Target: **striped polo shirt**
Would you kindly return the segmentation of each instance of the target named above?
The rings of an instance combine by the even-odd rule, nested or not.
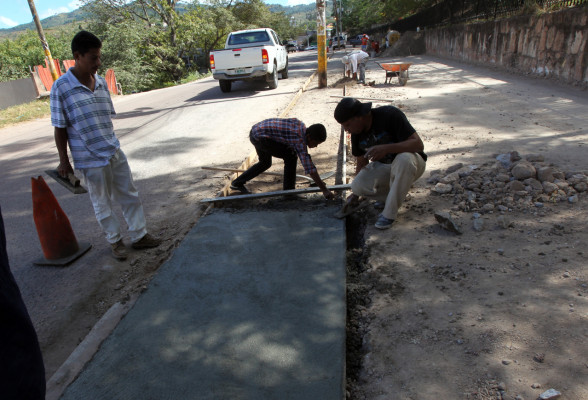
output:
[[[299,158],[307,175],[317,171],[308,153],[306,139],[306,127],[301,121],[295,118],[285,119],[274,118],[265,120],[258,123],[252,127],[250,136],[253,140],[266,139],[273,140],[277,142],[286,144],[294,150]]]
[[[80,83],[70,69],[53,84],[50,95],[51,124],[55,127],[67,129],[69,145],[75,168],[80,169],[103,167],[121,146],[115,135],[111,117],[115,112],[105,80],[96,74],[95,88],[93,92],[87,87]]]

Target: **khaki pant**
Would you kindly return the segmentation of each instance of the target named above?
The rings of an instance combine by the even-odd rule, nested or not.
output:
[[[112,208],[112,203],[115,202],[119,204],[128,227],[128,232],[132,243],[139,240],[147,233],[144,212],[138,192],[135,187],[130,169],[125,154],[119,149],[104,168],[90,168],[81,170],[98,221],[105,233],[107,241],[112,244],[121,239],[121,230],[120,223]]]
[[[405,198],[412,185],[425,171],[426,163],[418,153],[399,153],[391,164],[386,164],[378,162],[371,162],[361,170],[351,184],[352,192],[357,195],[372,198],[378,201],[385,201],[385,207],[381,214],[388,219],[396,219],[398,210]]]

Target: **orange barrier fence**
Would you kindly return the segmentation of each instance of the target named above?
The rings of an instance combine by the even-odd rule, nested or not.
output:
[[[40,79],[46,91],[50,91],[53,83],[53,79],[50,70],[49,71],[47,60],[46,63],[47,67],[40,65],[34,66],[34,71]],[[106,73],[105,78],[110,94],[122,94],[121,91],[120,86],[117,82],[114,70],[109,68]],[[74,60],[64,60],[62,62],[65,72],[76,65]],[[59,65],[59,60],[55,59],[52,61],[54,61],[58,76],[64,75]]]
[[[114,71],[113,69],[108,69],[105,77],[109,90],[111,94],[119,94],[118,87]]]
[[[64,67],[65,72],[67,72],[70,68],[75,66],[75,60],[63,60],[62,63]]]
[[[59,60],[57,59],[53,59],[53,61],[54,67],[57,73],[58,77],[62,75],[61,66],[60,68]],[[46,57],[45,59],[45,64],[47,68],[48,70],[49,68],[49,64]]]
[[[43,66],[39,65],[38,65],[34,67],[34,72],[38,75],[46,91],[49,91],[51,88],[53,83],[53,79],[51,73],[49,69]]]

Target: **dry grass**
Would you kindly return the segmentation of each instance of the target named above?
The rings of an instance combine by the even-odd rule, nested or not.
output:
[[[39,118],[47,117],[50,115],[49,98],[42,98],[44,99],[39,99],[32,102],[10,107],[2,110],[0,110],[0,129],[10,125]]]

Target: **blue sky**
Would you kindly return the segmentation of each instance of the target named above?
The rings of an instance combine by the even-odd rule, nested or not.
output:
[[[5,28],[10,28],[17,25],[32,22],[32,15],[27,0],[2,0],[2,5],[0,8],[0,29]],[[81,3],[79,0],[34,0],[35,6],[40,19],[46,18],[59,13],[70,12],[80,7]],[[315,3],[315,0],[263,0],[268,4],[294,5]]]

